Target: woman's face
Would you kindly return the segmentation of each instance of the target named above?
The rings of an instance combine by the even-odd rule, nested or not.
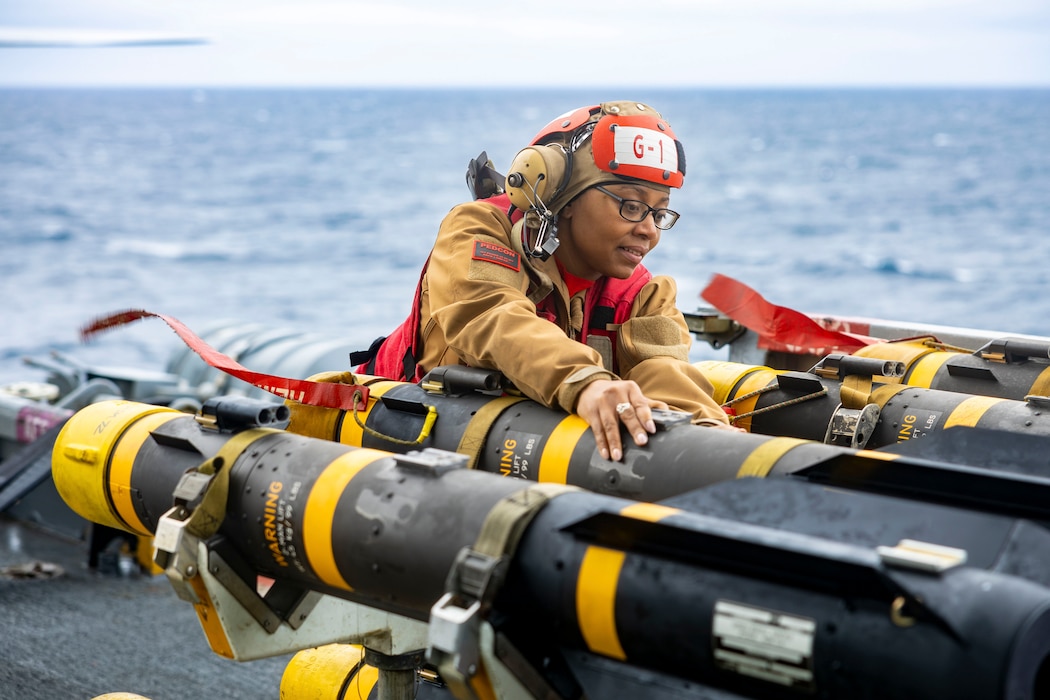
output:
[[[559,216],[559,231],[560,245],[553,254],[569,272],[581,278],[594,280],[602,276],[624,279],[629,277],[648,252],[655,248],[661,238],[651,213],[639,222],[630,222],[620,216],[620,202],[593,186],[563,208]],[[622,198],[642,201],[654,209],[668,207],[669,194],[640,185],[624,183],[603,185],[602,188]]]

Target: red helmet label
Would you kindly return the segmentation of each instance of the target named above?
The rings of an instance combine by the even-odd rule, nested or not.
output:
[[[614,174],[643,180],[670,187],[680,187],[684,178],[679,166],[679,152],[674,135],[665,123],[654,117],[645,115],[619,117],[607,116],[600,119],[592,135],[592,146],[595,163],[601,170]]]

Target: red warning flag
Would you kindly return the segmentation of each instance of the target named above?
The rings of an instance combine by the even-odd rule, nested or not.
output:
[[[851,352],[865,346],[886,341],[857,333],[835,331],[824,327],[811,317],[795,310],[770,303],[757,292],[741,282],[720,274],[715,274],[709,284],[701,293],[701,297],[731,319],[736,321],[758,335],[760,348],[800,354],[825,354],[836,351]]]
[[[175,318],[142,310],[127,310],[100,317],[80,330],[81,339],[85,341],[97,333],[147,317],[160,318],[177,333],[182,340],[210,366],[268,392],[303,404],[345,410],[366,410],[369,393],[368,387],[361,385],[330,383],[280,377],[250,370],[210,346]]]

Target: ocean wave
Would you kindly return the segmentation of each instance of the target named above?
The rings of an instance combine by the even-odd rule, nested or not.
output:
[[[955,267],[946,267],[921,263],[912,259],[881,256],[863,256],[858,260],[863,269],[882,274],[928,280],[943,280],[966,283],[972,282],[978,279],[977,271],[969,268]]]
[[[192,261],[232,261],[244,256],[243,253],[226,245],[206,242],[175,242],[141,239],[132,239],[125,238],[109,240],[105,245],[105,252],[112,256],[124,256],[128,255],[165,260]]]

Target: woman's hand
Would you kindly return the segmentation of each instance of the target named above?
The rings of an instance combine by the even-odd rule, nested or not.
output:
[[[665,402],[648,399],[633,380],[596,380],[585,387],[578,397],[576,411],[589,425],[594,435],[599,453],[603,458],[618,461],[622,458],[622,446],[620,434],[620,422],[625,426],[636,444],[640,446],[647,444],[649,434],[655,433],[656,428],[652,418],[651,408],[667,410],[668,406]]]

